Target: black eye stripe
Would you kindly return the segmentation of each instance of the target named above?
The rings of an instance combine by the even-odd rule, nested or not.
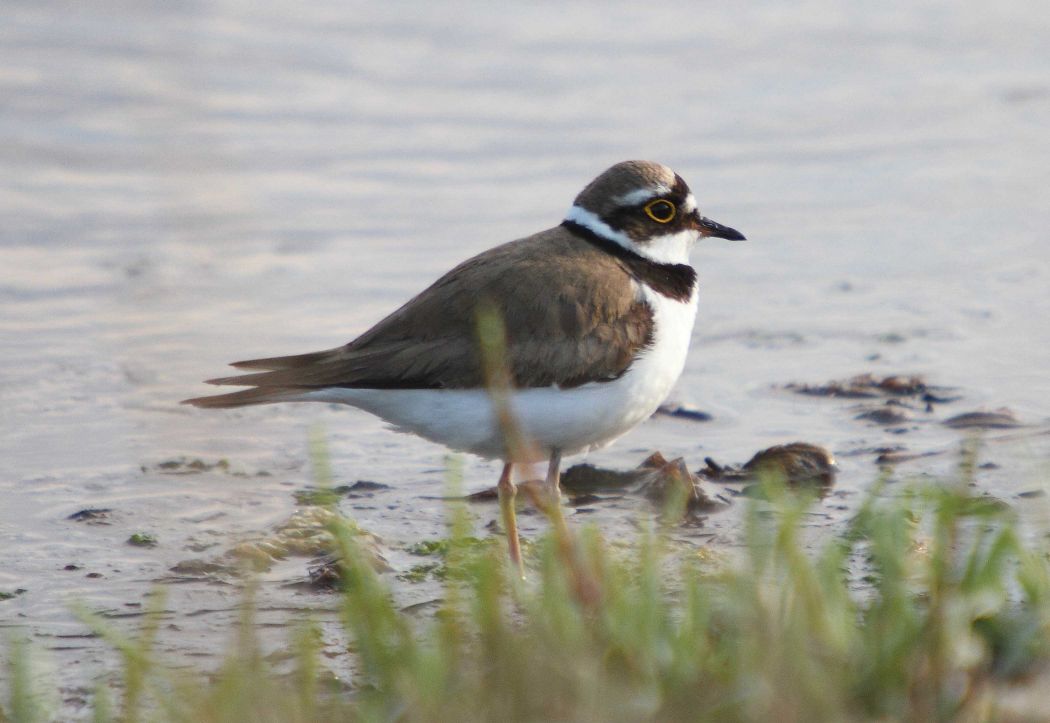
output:
[[[644,241],[654,234],[654,228],[660,228],[659,233],[666,233],[681,230],[688,222],[689,215],[683,209],[690,192],[687,186],[683,183],[676,183],[670,190],[629,205],[619,206],[601,216],[601,220],[615,231],[620,232],[637,241]],[[647,205],[658,200],[664,200],[673,204],[677,210],[673,218],[665,222],[654,221],[644,210]]]

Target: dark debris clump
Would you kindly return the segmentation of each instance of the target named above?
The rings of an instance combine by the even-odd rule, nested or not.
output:
[[[707,479],[722,482],[741,482],[756,481],[765,476],[774,476],[784,480],[789,486],[814,486],[827,487],[833,484],[837,466],[831,452],[820,446],[802,442],[773,446],[757,453],[740,467],[719,464],[709,457],[705,459],[706,466],[698,473]]]
[[[861,399],[904,397],[915,397],[926,403],[941,403],[955,400],[942,394],[946,389],[929,386],[921,376],[910,375],[893,375],[880,378],[868,373],[842,380],[832,381],[825,384],[816,385],[793,383],[786,385],[787,389],[800,394],[815,396]]]
[[[601,468],[588,464],[575,465],[564,472],[561,479],[562,489],[572,496],[589,495],[603,491],[620,491],[642,495],[656,503],[662,505],[681,495],[685,502],[686,511],[693,513],[714,511],[727,505],[728,501],[717,494],[705,490],[701,479],[689,471],[683,458],[667,461],[660,452],[655,452],[644,460],[636,469],[624,471]]]
[[[112,508],[85,508],[69,515],[67,519],[72,521],[98,525],[106,525],[110,524],[109,519],[112,512]]]
[[[1014,428],[1023,426],[1012,411],[1006,408],[1002,408],[992,411],[978,411],[960,414],[949,418],[943,422],[947,426],[956,429],[991,429]]]

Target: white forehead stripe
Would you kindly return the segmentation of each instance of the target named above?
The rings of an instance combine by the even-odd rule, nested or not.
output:
[[[697,209],[697,205],[694,197],[692,193],[689,193],[682,204],[682,212],[688,214],[693,213]]]
[[[616,204],[620,206],[630,206],[639,204],[652,198],[670,193],[671,191],[670,187],[661,184],[660,186],[638,189],[623,195],[616,199]]]

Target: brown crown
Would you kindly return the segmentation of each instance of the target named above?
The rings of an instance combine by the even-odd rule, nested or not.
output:
[[[680,180],[670,168],[656,162],[632,160],[616,164],[598,176],[581,191],[574,201],[576,205],[593,212],[601,218],[608,216],[619,207],[618,200],[627,194],[643,189],[674,188]]]

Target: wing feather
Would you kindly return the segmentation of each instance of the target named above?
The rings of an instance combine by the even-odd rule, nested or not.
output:
[[[513,383],[520,388],[552,386],[569,387],[615,379],[625,373],[637,353],[651,345],[653,337],[652,309],[642,300],[628,269],[617,259],[558,227],[528,238],[500,246],[464,262],[352,342],[334,349],[292,356],[240,361],[235,368],[262,371],[210,380],[212,384],[251,386],[255,388],[225,395],[186,400],[198,406],[237,406],[287,400],[293,393],[326,387],[448,389],[478,388],[484,385],[477,335],[477,313],[487,305],[502,316],[507,335],[507,354]]]

